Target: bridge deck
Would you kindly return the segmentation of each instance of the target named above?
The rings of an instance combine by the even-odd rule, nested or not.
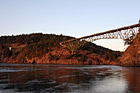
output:
[[[123,30],[130,29],[131,28],[140,27],[140,24],[133,24],[135,25],[131,25],[129,26],[123,27],[116,29],[111,30],[100,33],[95,34],[87,36],[86,36],[79,38],[68,40],[60,43],[62,43],[70,42],[76,40],[85,39],[90,37],[97,36],[109,33],[117,32]]]

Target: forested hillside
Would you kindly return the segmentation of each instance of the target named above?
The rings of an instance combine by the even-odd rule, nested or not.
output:
[[[0,62],[13,63],[46,63],[65,64],[83,64],[83,62],[87,64],[101,64],[99,63],[109,64],[105,62],[108,62],[117,61],[116,59],[122,54],[119,52],[113,51],[106,48],[104,48],[100,46],[98,46],[92,43],[88,43],[86,44],[78,50],[77,50],[76,54],[71,54],[69,50],[60,46],[59,43],[62,41],[68,40],[74,38],[74,37],[60,35],[50,34],[35,33],[33,34],[26,35],[28,34],[26,34],[14,36],[1,36],[0,39]],[[63,62],[61,61],[69,61],[67,62]]]

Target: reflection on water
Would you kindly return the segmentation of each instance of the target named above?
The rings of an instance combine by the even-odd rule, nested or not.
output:
[[[78,66],[58,65],[43,65],[15,64],[0,64],[0,93],[16,93],[14,92],[23,93],[49,93],[58,92],[63,93],[67,92],[76,93],[140,93],[140,87],[139,89],[140,83],[140,68],[127,68],[116,66]]]
[[[128,68],[122,71],[124,77],[127,82],[128,91],[131,93],[131,92],[134,93],[140,93],[140,68],[136,67],[134,68]]]

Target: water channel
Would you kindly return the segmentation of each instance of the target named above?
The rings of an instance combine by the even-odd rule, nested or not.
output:
[[[140,93],[140,68],[136,67],[119,67],[121,66],[97,65],[76,66],[74,65],[57,65],[37,64],[5,64],[1,63],[0,66],[0,93]]]

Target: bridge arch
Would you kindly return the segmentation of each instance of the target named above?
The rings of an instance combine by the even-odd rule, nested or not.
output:
[[[60,45],[67,48],[73,53],[79,48],[88,42],[91,42],[102,39],[121,39],[125,41],[127,45],[128,44],[131,44],[133,40],[136,36],[140,29],[140,20],[138,24],[136,24],[132,25],[124,27],[123,27],[116,29],[111,30],[100,33],[95,34],[87,36],[81,37],[82,38],[77,38],[69,40],[62,42],[60,42]]]

